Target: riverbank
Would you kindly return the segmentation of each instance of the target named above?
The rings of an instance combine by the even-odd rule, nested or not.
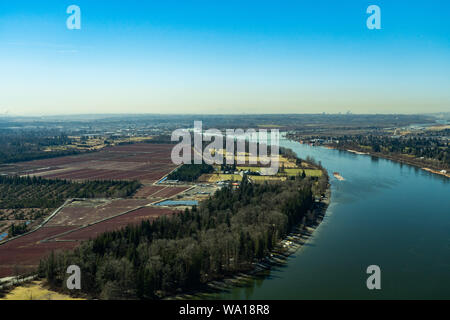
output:
[[[332,188],[332,199],[324,220],[316,230],[313,237],[300,251],[290,257],[287,264],[272,269],[268,277],[246,282],[243,286],[231,288],[225,292],[210,296],[214,299],[231,300],[235,299],[258,300],[305,300],[318,299],[322,300],[357,299],[369,300],[384,299],[444,299],[449,297],[450,275],[445,267],[450,263],[450,249],[448,245],[449,221],[448,209],[450,204],[448,197],[450,186],[447,179],[409,166],[402,166],[392,161],[375,161],[367,156],[359,156],[346,152],[339,152],[323,147],[316,147],[283,139],[279,146],[291,149],[300,156],[318,161],[329,171]],[[376,292],[366,288],[366,269],[371,263],[381,266],[385,286]],[[341,183],[331,175],[338,171],[347,181]]]
[[[367,151],[368,150],[363,151],[350,149],[343,147],[342,148],[334,146],[328,145],[324,145],[324,147],[341,151],[344,151],[360,155],[368,155],[385,159],[400,163],[406,164],[422,169],[422,170],[450,178],[450,173],[446,170],[432,165],[428,163],[421,162],[420,159],[413,158],[413,159],[408,158],[404,155],[398,154],[400,155],[387,155],[379,152]]]
[[[422,168],[420,169],[422,169],[429,172],[440,175],[447,176],[445,177],[450,178],[450,173],[439,171],[428,168],[424,168],[426,167]]]
[[[281,267],[287,264],[289,258],[300,250],[309,240],[312,236],[314,232],[323,220],[330,202],[331,190],[329,184],[324,197],[314,203],[313,207],[307,215],[304,222],[295,228],[282,240],[274,248],[263,260],[253,264],[253,269],[246,272],[241,272],[233,276],[227,277],[221,280],[212,281],[197,289],[164,298],[166,300],[183,300],[210,299],[212,295],[230,290],[234,287],[243,287],[255,280],[263,279],[270,275],[270,271],[275,267]]]

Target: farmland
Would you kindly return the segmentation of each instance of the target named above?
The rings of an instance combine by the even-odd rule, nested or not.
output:
[[[322,182],[310,177],[295,176],[284,183],[252,183],[246,178],[237,186],[230,184],[222,188],[199,204],[191,209],[187,208],[170,219],[157,219],[113,232],[101,233],[105,230],[97,230],[102,234],[81,246],[76,250],[53,255],[41,261],[38,271],[40,277],[45,277],[49,284],[66,292],[65,281],[67,266],[74,263],[79,266],[83,275],[81,279],[81,291],[91,298],[110,299],[159,299],[187,290],[192,290],[214,280],[221,280],[224,276],[253,270],[255,261],[263,260],[277,243],[298,223],[309,218],[316,197],[323,194],[327,186],[327,179],[324,174]],[[87,227],[81,233],[78,229],[56,237],[60,241],[77,241],[79,237],[86,238],[83,232],[88,232],[92,235],[100,224]],[[155,208],[147,206],[133,211],[132,215],[137,216],[151,214]],[[113,222],[129,215],[127,214],[108,220]]]
[[[117,230],[131,224],[137,224],[144,220],[152,220],[163,215],[173,215],[175,211],[165,208],[147,207],[148,201],[136,199],[120,199],[116,200],[97,200],[73,201],[65,207],[42,227],[33,232],[0,245],[0,278],[10,276],[28,273],[37,267],[40,259],[55,250],[64,250],[76,248],[81,241],[90,239],[106,231]]]
[[[164,215],[173,215],[176,211],[170,208],[151,206],[156,202],[173,197],[192,187],[188,185],[159,185],[155,183],[177,167],[170,160],[171,145],[142,143],[131,145],[123,145],[104,148],[100,151],[56,158],[44,159],[5,165],[0,168],[1,177],[0,192],[0,213],[4,220],[0,226],[5,230],[13,224],[20,223],[17,228],[26,222],[28,227],[23,230],[24,234],[16,238],[8,239],[0,245],[0,278],[10,276],[29,273],[37,267],[39,260],[54,250],[63,250],[76,248],[82,241],[95,237],[103,232],[116,230],[131,224],[137,224],[144,220],[151,220]],[[69,199],[60,210],[51,213],[67,199]]]
[[[0,176],[0,232],[9,232],[10,237],[23,233],[32,229],[40,223],[50,212],[63,204],[66,199],[71,198],[117,197],[124,197],[132,195],[141,184],[136,181],[90,181],[76,182],[60,180],[51,180],[33,177],[16,177]]]
[[[222,181],[240,181],[242,180],[242,176],[238,174],[226,174],[218,173],[216,174],[204,174],[198,179],[201,180],[199,181],[212,183]]]
[[[306,176],[318,177],[322,175],[322,171],[318,169],[308,169],[292,168],[288,168],[290,169],[286,169],[282,170],[281,174],[283,174],[283,173],[289,176],[301,175],[304,172]]]
[[[75,181],[96,180],[138,180],[144,183],[153,183],[172,171],[177,166],[172,163],[170,156],[172,146],[165,144],[154,144],[140,143],[139,144],[112,146],[114,147],[107,147],[98,152],[85,153],[76,155],[56,158],[37,160],[8,165],[0,168],[0,173],[11,175],[30,176],[34,176],[49,179],[62,179]]]
[[[5,189],[5,195],[15,191],[19,203],[25,203],[19,199],[26,195],[27,206],[23,208],[14,204],[14,197],[10,198],[4,208],[17,207],[17,210],[33,210],[38,207],[47,210],[43,216],[51,216],[43,223],[34,223],[32,231],[23,235],[0,244],[0,278],[10,276],[35,272],[40,260],[54,251],[68,250],[76,248],[84,241],[95,238],[106,232],[118,230],[130,225],[140,225],[142,221],[152,221],[163,216],[171,216],[180,211],[188,210],[193,205],[156,205],[164,200],[169,199],[197,202],[206,201],[225,185],[229,184],[232,189],[239,189],[238,182],[259,184],[282,181],[304,175],[313,178],[320,176],[322,170],[310,164],[299,162],[287,155],[280,156],[280,170],[276,176],[266,175],[267,168],[263,166],[217,166],[196,172],[190,167],[184,167],[185,171],[174,171],[177,166],[172,163],[170,157],[171,145],[139,143],[141,144],[106,147],[100,151],[57,158],[29,161],[3,167],[4,179],[19,179],[36,182],[40,186],[32,198],[26,183],[21,187]],[[193,181],[181,182],[172,180],[186,176],[192,176]],[[54,209],[68,198],[63,207],[51,214]],[[46,197],[53,197],[53,202],[49,205]],[[76,192],[72,190],[74,185],[79,187]]]
[[[215,173],[205,173],[200,176],[198,180],[200,182],[214,183],[237,182],[242,181],[244,174],[248,175],[248,179],[256,183],[275,181],[284,181],[299,175],[303,175],[309,177],[319,177],[322,175],[322,171],[319,166],[309,162],[303,161],[299,161],[289,153],[279,155],[278,158],[279,166],[278,171],[275,175],[271,175],[266,165],[249,164],[249,157],[246,152],[242,157],[246,164],[242,165],[215,165],[214,167]],[[226,152],[222,149],[213,151],[218,153],[225,154]],[[239,156],[235,156],[235,161],[239,161]],[[258,158],[256,162],[260,162]]]

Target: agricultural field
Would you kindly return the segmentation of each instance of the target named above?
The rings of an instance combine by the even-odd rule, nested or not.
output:
[[[164,189],[152,195],[153,198],[170,198],[183,192],[188,189],[190,188],[188,187],[174,187],[170,186],[172,187],[167,187]]]
[[[177,196],[193,186],[187,185],[171,185],[155,183],[175,169],[176,165],[172,164],[170,156],[172,145],[139,143],[140,144],[105,147],[101,151],[62,157],[30,161],[0,166],[0,232],[10,230],[12,224],[19,223],[21,228],[26,222],[31,224],[14,238],[10,235],[0,243],[0,277],[12,276],[27,273],[35,269],[42,258],[54,250],[63,250],[75,248],[81,241],[93,238],[102,232],[120,229],[130,224],[139,223],[144,220],[151,220],[164,215],[171,215],[178,211],[173,209],[151,206],[152,203]],[[44,224],[40,225],[55,209],[63,204],[67,199],[71,199]]]
[[[249,165],[241,165],[231,166],[229,165],[223,166],[215,165],[215,173],[201,175],[197,182],[218,183],[216,182],[242,181],[243,172],[249,172],[248,178],[253,182],[276,181],[285,181],[289,177],[305,174],[306,176],[315,177],[319,177],[322,175],[322,171],[310,163],[302,161],[303,162],[298,162],[283,155],[279,155],[279,169],[276,175],[269,175],[267,166]],[[225,153],[225,150],[218,150],[219,153]],[[248,161],[248,154],[243,155]],[[240,157],[236,157],[237,160]]]
[[[239,171],[244,171],[257,172],[261,172],[261,168],[260,167],[250,166],[238,166],[235,168]]]
[[[258,182],[275,181],[286,181],[287,178],[282,176],[274,175],[276,176],[249,176],[250,181],[254,182]]]
[[[47,210],[43,216],[47,216],[67,199],[71,199],[46,222],[32,232],[0,243],[0,277],[12,276],[31,272],[35,270],[40,260],[52,251],[73,249],[83,241],[94,238],[102,233],[119,229],[131,224],[138,224],[144,220],[152,220],[162,216],[170,216],[185,208],[183,206],[169,207],[155,205],[160,201],[170,199],[193,201],[201,201],[208,198],[221,188],[220,181],[237,182],[242,181],[244,171],[251,171],[262,175],[248,175],[249,180],[257,183],[269,181],[284,181],[289,177],[304,173],[308,176],[318,177],[322,172],[308,164],[299,165],[292,160],[280,155],[280,172],[274,176],[264,175],[267,166],[234,166],[216,167],[202,173],[196,182],[178,183],[157,182],[177,168],[171,162],[170,156],[172,145],[140,143],[141,144],[106,147],[100,151],[56,158],[30,161],[2,167],[6,171],[1,179],[15,179],[13,184],[3,186],[2,194],[11,195],[0,199],[0,206],[9,220],[18,219],[23,222],[29,220],[31,214],[36,214],[36,209]],[[0,227],[7,228],[9,223],[0,221]],[[33,227],[40,225],[35,223]]]
[[[32,233],[23,236],[0,245],[0,278],[10,276],[14,276],[28,273],[36,268],[41,258],[48,254],[53,250],[73,249],[78,244],[73,242],[41,242],[49,237],[72,230],[74,227],[66,226],[61,226],[59,227],[43,227]]]
[[[41,223],[52,211],[63,204],[66,199],[73,198],[116,197],[126,197],[132,195],[141,184],[135,181],[93,181],[75,182],[60,180],[50,180],[40,178],[0,176],[0,233],[4,239],[6,232],[8,237],[12,237],[26,232],[31,230]]]
[[[94,238],[100,234],[109,231],[118,230],[132,224],[138,224],[144,220],[152,220],[164,215],[170,216],[176,213],[176,211],[166,208],[146,207],[142,207],[121,215],[118,215],[110,219],[78,229],[72,231],[52,238],[52,241],[74,241],[78,242]]]
[[[292,168],[287,168],[280,172],[281,175],[285,174],[289,176],[292,176],[301,175],[304,171],[306,176],[319,177],[322,175],[322,171],[318,169],[310,169]]]
[[[165,186],[153,185],[147,185],[143,186],[135,193],[134,198],[149,198],[153,197],[153,195],[166,188]]]
[[[242,176],[238,174],[225,174],[219,173],[221,174],[204,174],[197,180],[200,182],[204,182],[213,183],[221,181],[234,181],[239,182],[242,180]]]
[[[80,298],[74,298],[67,295],[52,291],[47,288],[42,281],[35,281],[16,287],[5,295],[2,299],[1,297],[0,300],[59,300],[83,300]]]
[[[239,168],[246,169],[262,167],[266,167],[262,164],[261,166],[260,157],[256,156],[252,156],[249,152],[238,152],[234,155],[228,152],[224,149],[210,149],[210,153],[213,155],[217,153],[222,155],[224,159],[234,158],[234,160],[238,165]],[[298,168],[297,164],[293,160],[289,159],[283,155],[279,155],[278,160],[280,167],[283,166],[286,168]]]
[[[191,186],[175,186],[153,185],[149,185],[147,186],[143,186],[138,190],[134,196],[134,198],[141,199],[149,199],[154,201],[166,198],[170,198],[179,194],[189,189]]]
[[[89,199],[87,200],[76,200],[67,205],[54,217],[48,222],[46,226],[81,226],[88,225],[101,220],[106,219],[127,211],[141,207],[149,203],[145,200],[129,199]]]
[[[149,200],[136,199],[98,200],[74,201],[66,206],[60,211],[42,227],[33,232],[4,243],[0,245],[0,278],[28,273],[36,269],[41,258],[47,255],[52,251],[72,249],[78,246],[81,241],[93,238],[99,234],[108,231],[117,230],[131,224],[137,224],[144,220],[151,220],[164,215],[172,215],[177,212],[171,209],[152,207],[147,206]]]
[[[0,167],[0,173],[11,175],[32,176],[36,176],[48,179],[62,179],[79,181],[92,180],[138,180],[145,183],[152,183],[160,179],[177,167],[172,163],[170,155],[173,145],[163,144],[157,144],[137,143],[139,144],[122,145],[103,148],[101,151],[62,157],[23,162]]]

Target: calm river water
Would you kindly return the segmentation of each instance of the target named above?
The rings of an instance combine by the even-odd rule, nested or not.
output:
[[[228,299],[421,299],[435,298],[450,299],[450,180],[410,166],[372,157],[305,145],[282,139],[281,145],[292,149],[302,158],[312,156],[329,170],[332,189],[332,199],[325,218],[307,245],[290,258],[285,267],[272,270],[270,276],[262,280],[252,280],[247,286],[235,288],[220,294],[215,294],[211,298]],[[366,286],[366,267],[374,264],[381,267],[381,290],[369,291]],[[346,180],[338,181],[331,174],[337,170]]]

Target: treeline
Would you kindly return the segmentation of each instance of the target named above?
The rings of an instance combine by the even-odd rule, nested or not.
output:
[[[74,142],[65,134],[55,130],[49,130],[42,129],[38,130],[20,130],[16,131],[10,130],[0,130],[0,163],[8,163],[41,159],[77,154],[80,151],[74,150],[57,150],[49,152],[44,150],[48,147],[53,146],[59,146],[72,144]]]
[[[441,139],[438,137],[425,137],[415,136],[393,137],[368,135],[370,136],[345,136],[339,139],[337,146],[342,148],[363,147],[370,148],[371,151],[384,154],[398,154],[411,155],[417,158],[423,157],[425,159],[434,160],[438,166],[445,168],[450,168],[450,152],[448,140]]]
[[[184,164],[167,176],[169,180],[189,181],[190,182],[196,181],[202,174],[214,172],[214,168],[210,165],[206,164]]]
[[[136,181],[96,181],[74,182],[63,180],[53,180],[36,177],[0,176],[0,209],[7,209],[32,208],[55,208],[61,205],[67,198],[84,198],[107,197],[126,197],[131,195],[142,185]]]
[[[8,232],[9,237],[13,237],[24,233],[28,231],[27,224],[26,222],[15,225],[17,224],[12,224],[9,229]]]
[[[136,226],[129,226],[119,231],[105,233],[92,240],[85,242],[78,248],[70,252],[53,253],[47,258],[42,260],[39,267],[39,275],[46,278],[51,285],[64,290],[67,277],[66,270],[69,265],[78,265],[81,269],[81,291],[93,297],[105,299],[157,299],[182,291],[193,289],[212,280],[223,278],[227,275],[252,269],[253,263],[264,258],[273,247],[297,224],[305,221],[307,212],[313,207],[313,198],[312,185],[318,185],[319,178],[303,178],[299,176],[284,182],[252,184],[245,175],[239,190],[226,187],[216,192],[214,196],[203,202],[199,206],[170,217],[161,217],[151,222],[147,220]]]

